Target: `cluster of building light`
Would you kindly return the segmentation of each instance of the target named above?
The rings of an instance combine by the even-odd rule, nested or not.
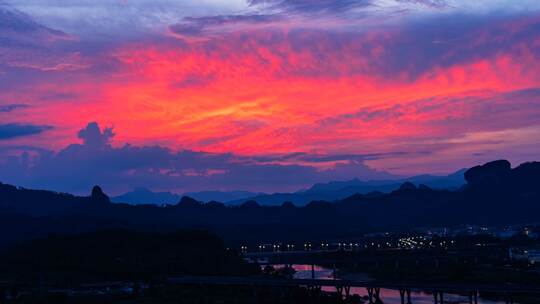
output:
[[[436,240],[429,236],[423,235],[417,235],[415,236],[391,237],[385,237],[369,240],[364,240],[361,244],[357,242],[339,242],[335,243],[323,242],[315,244],[308,242],[303,243],[303,250],[307,251],[318,250],[326,251],[335,250],[359,250],[360,248],[369,249],[415,249],[438,248],[447,248],[456,242],[453,240]],[[293,251],[298,247],[294,244],[272,243],[270,244],[262,244],[258,245],[258,252],[270,252]],[[241,246],[241,252],[248,252],[248,247],[246,246]]]
[[[424,237],[403,237],[398,240],[398,248],[411,249],[421,248],[424,247],[426,240]]]
[[[398,240],[397,248],[402,249],[413,249],[434,248],[439,247],[443,248],[447,248],[451,245],[455,244],[455,240],[446,241],[448,240],[440,240],[436,241],[427,237],[423,236],[416,236],[414,237],[403,237]]]

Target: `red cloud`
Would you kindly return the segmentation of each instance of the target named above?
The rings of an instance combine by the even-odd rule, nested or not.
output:
[[[245,29],[211,36],[199,41],[179,41],[171,38],[149,39],[142,43],[123,43],[95,56],[90,71],[67,71],[69,87],[45,74],[30,91],[13,93],[21,102],[43,106],[25,109],[29,121],[55,126],[53,146],[57,147],[86,122],[96,120],[103,124],[114,125],[118,133],[115,142],[140,144],[157,143],[174,148],[186,148],[215,152],[232,152],[245,155],[294,152],[298,151],[327,154],[338,153],[365,153],[419,150],[419,140],[437,141],[437,146],[421,145],[421,150],[435,153],[447,147],[446,143],[480,132],[496,132],[537,126],[538,122],[527,114],[538,112],[538,95],[528,95],[529,101],[516,100],[512,93],[540,87],[540,68],[538,18],[522,17],[518,20],[470,20],[460,29],[446,19],[429,28],[424,24],[364,31],[349,29],[319,30],[296,28]],[[64,90],[77,95],[76,100],[36,101],[42,94]],[[467,149],[456,152],[457,158],[466,159],[475,151],[473,140]],[[484,146],[478,141],[476,148],[481,151]]]

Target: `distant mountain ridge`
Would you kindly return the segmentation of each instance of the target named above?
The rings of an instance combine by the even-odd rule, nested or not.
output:
[[[363,181],[356,179],[345,181],[333,181],[326,183],[321,183],[315,184],[308,189],[290,193],[276,193],[270,194],[245,191],[212,191],[190,192],[180,194],[169,192],[154,192],[148,189],[141,187],[117,196],[112,197],[111,200],[116,203],[143,204],[154,204],[161,205],[178,203],[183,196],[188,196],[200,201],[206,202],[213,201],[223,202],[229,205],[238,205],[253,200],[262,205],[275,206],[281,205],[284,202],[291,202],[296,205],[300,206],[305,205],[311,201],[316,200],[324,200],[333,201],[343,199],[356,193],[365,194],[372,192],[379,192],[388,193],[399,188],[401,184],[408,181],[418,185],[423,184],[435,189],[457,189],[465,183],[464,174],[467,169],[462,169],[446,176],[420,175],[406,178],[391,180],[381,180]]]
[[[224,202],[228,204],[232,201],[260,195],[265,195],[265,193],[258,192],[242,191],[203,191],[199,192],[190,192],[184,193],[184,196],[188,196],[200,201],[206,202],[215,201]]]
[[[345,181],[334,181],[326,183],[318,183],[306,190],[290,193],[281,193],[267,194],[244,198],[234,201],[227,202],[230,204],[241,204],[247,201],[253,200],[262,205],[276,206],[280,205],[284,202],[291,202],[296,205],[300,206],[305,205],[314,200],[322,200],[333,201],[340,200],[357,193],[362,194],[367,194],[371,192],[377,192],[388,193],[397,189],[405,182],[410,182],[416,185],[422,184],[434,189],[443,189],[454,190],[459,188],[465,184],[464,174],[468,169],[461,169],[449,175],[444,176],[422,175],[393,180],[383,180],[363,181],[356,179]]]
[[[173,204],[177,202],[181,199],[182,195],[170,192],[154,192],[146,188],[139,187],[133,190],[117,196],[112,197],[111,200],[116,203],[126,203],[135,205],[142,204],[156,204],[158,205]]]
[[[389,193],[373,192],[366,194],[357,193],[341,200],[329,201],[318,199],[300,207],[287,202],[277,206],[262,206],[254,200],[235,206],[228,206],[218,202],[203,203],[193,198],[182,197],[177,204],[164,206],[115,204],[96,186],[89,197],[81,197],[49,191],[31,190],[0,184],[0,245],[20,240],[56,234],[67,234],[88,232],[106,229],[133,229],[143,231],[174,231],[180,229],[194,229],[214,231],[229,242],[239,244],[247,241],[258,242],[267,242],[295,240],[332,240],[362,236],[365,232],[401,230],[419,227],[448,227],[466,224],[491,225],[505,225],[540,222],[540,162],[524,163],[514,168],[504,159],[471,168],[464,173],[466,184],[456,190],[434,189],[423,184],[417,186],[411,182],[405,182],[397,189]]]
[[[190,192],[180,194],[169,192],[154,192],[145,188],[137,188],[132,191],[111,198],[112,201],[118,203],[126,203],[135,205],[140,204],[155,204],[159,205],[174,204],[178,203],[183,196],[188,196],[200,201],[208,202],[209,201],[216,201],[227,202],[255,196],[262,195],[262,193],[251,192],[247,191],[212,191]]]

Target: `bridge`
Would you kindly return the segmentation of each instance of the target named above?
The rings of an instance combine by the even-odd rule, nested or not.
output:
[[[381,303],[381,296],[380,291],[382,288],[395,290],[399,291],[402,304],[412,304],[413,300],[411,294],[411,290],[416,290],[432,292],[434,304],[444,303],[444,293],[468,294],[470,304],[477,304],[480,292],[490,293],[500,295],[504,297],[507,304],[513,304],[515,295],[529,295],[540,296],[540,287],[534,286],[522,286],[506,284],[480,284],[476,285],[464,284],[397,283],[354,280],[310,279],[271,279],[260,277],[220,277],[198,276],[182,276],[167,279],[169,284],[177,285],[228,286],[252,286],[275,287],[305,287],[314,292],[320,292],[322,287],[331,287],[335,288],[337,294],[340,299],[347,299],[351,296],[349,291],[352,287],[366,289],[370,304]]]
[[[481,262],[483,257],[474,253],[435,253],[403,255],[398,252],[393,252],[387,251],[385,255],[364,254],[357,252],[352,255],[344,256],[334,255],[345,252],[340,250],[311,250],[309,251],[285,251],[263,252],[246,252],[242,254],[243,258],[253,263],[257,263],[261,265],[267,265],[282,264],[286,265],[301,264],[314,266],[315,265],[324,265],[336,268],[336,266],[343,267],[347,265],[357,269],[361,265],[365,265],[369,267],[379,268],[383,265],[390,266],[396,269],[412,265],[416,267],[433,267],[437,269],[443,264],[463,262],[477,264]]]

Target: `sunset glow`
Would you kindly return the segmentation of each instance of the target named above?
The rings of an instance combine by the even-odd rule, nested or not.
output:
[[[493,159],[506,158],[518,162],[537,157],[540,150],[540,18],[537,4],[501,13],[495,5],[472,9],[459,1],[446,5],[436,1],[388,1],[342,8],[348,17],[337,20],[330,2],[316,0],[309,10],[298,1],[234,3],[229,6],[216,1],[207,3],[213,13],[205,16],[199,10],[192,16],[152,16],[152,27],[139,27],[103,33],[99,27],[81,32],[67,25],[78,22],[53,13],[33,16],[31,1],[8,1],[0,6],[0,36],[6,43],[0,46],[0,126],[36,126],[36,132],[13,134],[0,129],[0,153],[5,156],[0,179],[24,185],[38,184],[40,163],[60,158],[70,144],[84,142],[78,132],[92,122],[115,133],[103,142],[112,151],[157,147],[172,155],[190,152],[197,156],[178,165],[175,160],[155,163],[118,166],[112,174],[130,177],[109,187],[115,192],[143,184],[169,190],[206,189],[254,189],[249,179],[259,179],[258,172],[241,180],[236,177],[238,167],[275,168],[275,175],[309,171],[288,184],[266,179],[256,190],[272,191],[296,189],[319,181],[359,177],[367,179],[426,173],[449,173],[462,167]],[[92,180],[85,179],[57,190],[84,191]],[[27,159],[22,174],[11,175],[23,158]],[[126,1],[125,9],[144,9]],[[87,156],[73,156],[67,160],[79,162]],[[114,162],[114,158],[103,157],[102,162]]]

